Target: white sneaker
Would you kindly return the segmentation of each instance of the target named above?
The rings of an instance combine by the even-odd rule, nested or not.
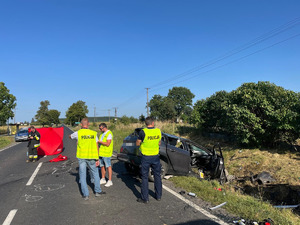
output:
[[[107,179],[104,178],[100,179],[100,184],[106,184],[106,180]]]
[[[110,180],[108,180],[107,185],[106,183],[105,187],[109,187],[113,185],[112,181]]]

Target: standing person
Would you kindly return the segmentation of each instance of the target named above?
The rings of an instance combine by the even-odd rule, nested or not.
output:
[[[154,175],[155,199],[159,201],[161,200],[162,192],[161,169],[160,159],[159,152],[159,146],[161,142],[161,133],[160,129],[154,127],[154,119],[150,117],[146,117],[145,122],[147,128],[142,129],[139,134],[139,135],[135,145],[140,146],[140,150],[142,154],[141,163],[141,175],[142,179],[141,190],[141,197],[136,200],[141,203],[148,203],[149,201],[148,175],[150,166],[152,170]]]
[[[30,126],[30,132],[28,138],[29,138],[28,149],[28,160],[27,158],[26,162],[36,162],[38,158],[37,149],[40,145],[40,133],[36,130],[34,126]]]
[[[89,200],[89,191],[87,186],[86,175],[86,167],[88,167],[93,177],[94,181],[94,186],[95,196],[98,197],[102,194],[106,193],[101,191],[99,173],[97,166],[99,165],[99,159],[97,141],[98,141],[97,132],[89,129],[89,122],[87,118],[83,118],[81,122],[81,129],[68,136],[69,138],[77,140],[77,152],[76,157],[78,158],[79,166],[79,176],[81,188],[84,200]]]
[[[99,155],[101,171],[101,175],[102,177],[100,181],[100,184],[105,184],[105,187],[109,187],[113,185],[112,180],[112,173],[111,158],[113,151],[113,136],[112,132],[108,129],[106,124],[104,123],[99,124],[99,128],[102,133],[100,136],[98,143],[101,144],[99,150]],[[105,173],[106,175],[106,169],[108,172],[108,180],[106,183]]]

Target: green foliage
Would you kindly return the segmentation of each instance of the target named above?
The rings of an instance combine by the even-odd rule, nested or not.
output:
[[[151,116],[157,119],[158,120],[164,121],[169,120],[174,120],[176,117],[175,105],[173,101],[167,97],[165,97],[158,95],[154,95],[151,100],[150,99],[149,105]]]
[[[52,124],[52,123],[57,125],[58,124],[60,123],[59,119],[60,113],[58,110],[50,110],[48,111],[49,119],[49,123]]]
[[[9,145],[14,142],[14,138],[13,137],[5,136],[1,136],[0,139],[0,149],[1,149]]]
[[[51,126],[53,124],[58,124],[60,123],[59,119],[60,113],[58,110],[51,109],[53,110],[49,110],[48,107],[50,104],[51,103],[47,100],[39,102],[41,106],[40,106],[35,117],[37,120],[35,123],[33,118],[32,117],[31,124],[33,124],[34,123],[43,125],[43,126],[47,125]]]
[[[88,108],[85,103],[85,102],[80,100],[75,103],[72,104],[68,109],[66,113],[66,120],[65,122],[70,124],[72,125],[76,122],[80,122],[81,120],[81,119],[85,118],[87,113],[88,113]]]
[[[139,121],[142,123],[145,122],[145,117],[142,113],[139,117]]]
[[[4,82],[0,82],[0,124],[5,124],[8,119],[14,117],[14,113],[13,110],[16,106],[16,97],[10,93],[9,89],[6,87]]]
[[[239,144],[253,146],[273,146],[281,142],[293,143],[299,137],[300,131],[299,127],[300,117],[299,111],[300,107],[300,94],[296,93],[275,85],[268,82],[259,82],[257,83],[246,83],[237,89],[229,93],[224,91],[218,92],[205,100],[197,101],[194,107],[191,119],[192,123],[206,131],[226,134],[233,137]]]
[[[167,98],[173,101],[173,102],[175,106],[176,116],[179,117],[182,115],[187,108],[188,107],[192,106],[192,100],[195,96],[188,88],[182,87],[173,87],[169,92]]]
[[[138,119],[135,118],[131,116],[130,118],[125,115],[123,116],[119,119],[119,122],[125,125],[127,125],[131,123],[138,123],[139,122]]]
[[[36,116],[35,114],[35,118],[39,124],[44,125],[42,126],[49,124],[49,120],[50,120],[48,112],[49,111],[48,107],[50,104],[51,103],[47,100],[43,101],[41,101],[40,104],[39,111],[38,109]]]

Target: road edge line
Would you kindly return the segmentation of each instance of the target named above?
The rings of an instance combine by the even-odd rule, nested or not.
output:
[[[5,220],[2,225],[10,225],[14,217],[18,210],[16,209],[12,209],[14,210],[11,210]]]
[[[215,222],[219,223],[221,225],[230,225],[217,217],[210,213],[206,210],[200,207],[194,203],[185,198],[171,189],[167,187],[164,185],[162,185],[165,190],[172,194],[186,203],[200,212],[211,219]]]
[[[39,164],[30,178],[26,185],[27,186],[31,185],[33,181],[39,170],[43,163],[42,162],[40,163]]]

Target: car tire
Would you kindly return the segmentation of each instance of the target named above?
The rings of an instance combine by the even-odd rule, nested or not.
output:
[[[161,166],[161,179],[163,179],[167,172],[168,168],[168,163],[162,160],[160,160]],[[151,169],[150,167],[148,178],[150,182],[154,182],[154,177]]]

